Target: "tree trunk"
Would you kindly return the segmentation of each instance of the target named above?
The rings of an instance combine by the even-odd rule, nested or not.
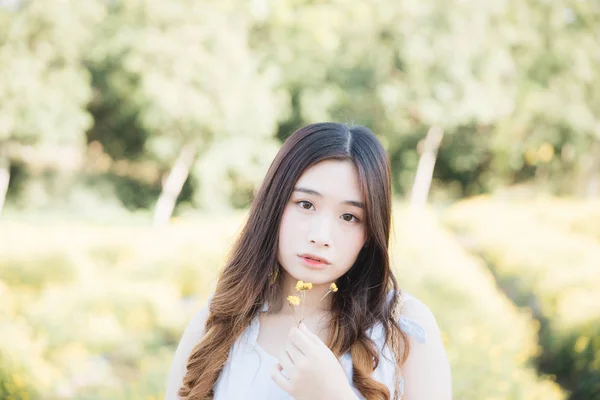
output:
[[[4,207],[7,192],[10,179],[10,161],[8,157],[4,152],[0,151],[0,216]]]
[[[196,154],[196,149],[194,144],[187,144],[182,148],[174,165],[168,176],[164,181],[163,188],[154,210],[154,215],[153,222],[154,226],[163,226],[167,225],[174,209],[176,201],[189,175],[190,169],[195,158]]]
[[[590,154],[591,157],[589,165],[588,171],[586,171],[586,179],[584,192],[586,198],[593,199],[598,199],[600,196],[600,142],[595,142],[592,147]]]
[[[438,150],[444,134],[444,130],[437,126],[432,126],[429,130],[425,138],[420,144],[422,148],[421,154],[417,168],[416,174],[412,189],[410,202],[412,206],[424,206],[426,203],[431,183]]]
[[[600,196],[600,142],[591,143],[589,150],[580,156],[577,163],[577,168],[574,174],[574,183],[572,183],[570,188],[575,196],[590,199],[598,199]]]

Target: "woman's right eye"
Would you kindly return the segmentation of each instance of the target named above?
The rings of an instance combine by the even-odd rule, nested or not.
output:
[[[301,200],[303,201],[298,201],[297,204],[301,205],[299,206],[306,210],[310,210],[313,206],[313,204],[307,201],[305,201]]]

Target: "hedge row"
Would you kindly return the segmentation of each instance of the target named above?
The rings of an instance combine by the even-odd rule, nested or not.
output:
[[[183,328],[198,307],[202,305],[240,220],[227,217],[217,221],[202,219],[157,231],[142,227],[54,226],[39,227],[6,224],[0,225],[0,236],[7,239],[0,248],[0,289],[4,287],[0,299],[0,398],[29,399],[42,398],[65,399],[162,399],[168,369]]]
[[[497,289],[493,277],[481,261],[464,250],[451,233],[444,228],[430,212],[405,210],[396,213],[394,249],[394,259],[400,284],[430,307],[437,319],[445,341],[452,368],[455,399],[562,399],[565,395],[549,377],[539,377],[529,359],[537,354],[537,326],[528,312],[518,309]]]
[[[565,231],[576,233],[591,237],[600,241],[600,201],[594,200],[571,200],[551,198],[536,201],[534,205],[530,202],[521,202],[514,207],[522,207],[533,211],[533,216],[543,224],[550,224]]]
[[[542,325],[540,340],[542,351],[538,360],[541,369],[547,373],[555,375],[560,383],[571,391],[571,399],[600,399],[600,304],[600,243],[593,235],[581,234],[581,230],[567,229],[567,225],[559,223],[560,219],[555,216],[553,220],[543,219],[543,215],[552,215],[546,204],[530,203],[509,204],[483,198],[458,203],[446,215],[446,222],[462,235],[468,245],[485,259],[507,293],[517,304],[531,308]],[[554,216],[561,214],[559,208]]]
[[[7,245],[0,248],[0,282],[4,280],[0,313],[0,398],[12,398],[137,399],[162,398],[166,376],[174,350],[187,321],[207,297],[217,272],[240,224],[242,215],[200,219],[178,223],[164,230],[152,231],[145,227],[51,226],[43,227],[0,225],[0,236],[8,238]],[[417,218],[401,211],[396,225],[397,235],[393,251],[402,287],[426,302],[438,318],[452,366],[455,399],[563,399],[563,394],[550,380],[537,377],[527,360],[535,353],[535,328],[528,314],[520,312],[496,290],[492,278],[478,261],[467,254],[431,216]]]

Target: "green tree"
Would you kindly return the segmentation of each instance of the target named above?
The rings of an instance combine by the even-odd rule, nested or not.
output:
[[[492,23],[499,10],[494,4],[472,4],[443,1],[391,3],[330,2],[322,3],[289,1],[277,3],[263,15],[263,21],[256,24],[252,43],[261,50],[266,63],[274,63],[282,70],[293,106],[288,123],[283,125],[285,132],[279,132],[282,138],[296,125],[320,119],[332,119],[366,124],[379,134],[395,161],[400,153],[406,159],[417,151],[414,145],[408,150],[402,146],[411,135],[421,137],[427,132],[452,133],[465,125],[490,125],[512,112],[515,89],[515,66],[510,56],[508,43],[502,40]],[[399,164],[394,165],[395,180],[399,189],[406,191],[414,177],[415,161],[408,179]]]
[[[600,97],[598,93],[600,82],[600,47],[599,34],[600,8],[592,2],[569,1],[563,2],[521,2],[513,1],[505,16],[505,21],[516,28],[506,34],[511,46],[511,52],[516,66],[518,83],[514,99],[514,111],[496,126],[491,148],[495,156],[490,173],[512,183],[516,178],[521,180],[534,178],[557,186],[558,192],[600,195],[600,166],[595,160],[600,158]]]
[[[567,190],[573,190],[571,170],[578,164],[585,164],[587,172],[596,170],[594,140],[597,135],[597,97],[599,49],[597,37],[598,8],[589,3],[574,1],[560,3],[506,2],[477,3],[433,1],[386,3],[288,1],[249,9],[256,17],[252,43],[262,56],[264,63],[280,68],[292,106],[286,122],[280,125],[279,137],[283,138],[299,125],[316,120],[333,119],[366,124],[379,134],[392,157],[395,188],[401,193],[410,191],[427,134],[440,133],[444,134],[438,157],[442,161],[434,175],[445,184],[457,183],[461,194],[475,193],[518,181],[524,177],[541,180],[550,173],[567,182]],[[532,166],[527,163],[537,158],[541,162]]]
[[[82,64],[82,54],[93,32],[93,28],[102,16],[103,9],[98,2],[91,0],[74,2],[52,0],[42,1],[15,2],[10,5],[0,6],[0,212],[3,205],[10,178],[11,163],[18,160],[28,163],[45,163],[59,166],[80,157],[85,147],[84,130],[93,122],[85,108],[91,94],[88,73]]]
[[[234,4],[227,2],[197,2],[193,1],[159,2],[130,0],[120,2],[113,7],[104,27],[104,32],[91,60],[92,68],[105,74],[107,90],[99,95],[111,94],[118,97],[118,102],[134,116],[147,135],[144,139],[143,156],[157,162],[160,167],[168,171],[163,180],[163,189],[155,208],[155,223],[162,224],[169,219],[183,184],[192,170],[200,188],[196,196],[197,204],[207,207],[229,202],[212,182],[230,181],[231,168],[240,172],[252,165],[264,166],[263,150],[275,146],[271,139],[275,129],[278,110],[278,99],[274,88],[275,78],[268,70],[259,70],[252,53],[247,44],[247,17],[235,10]],[[245,143],[246,163],[241,164],[228,150],[237,143]],[[213,159],[209,166],[196,160]],[[206,165],[202,169],[193,165]],[[210,152],[220,152],[217,157]]]

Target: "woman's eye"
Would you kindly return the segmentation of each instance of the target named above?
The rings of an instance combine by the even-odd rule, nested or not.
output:
[[[345,221],[350,222],[354,221],[353,220],[353,218],[356,222],[360,221],[354,215],[346,213],[347,214],[343,214],[342,217]]]
[[[300,201],[296,203],[298,204],[304,209],[309,210],[313,207],[312,203],[311,203],[307,201]]]

